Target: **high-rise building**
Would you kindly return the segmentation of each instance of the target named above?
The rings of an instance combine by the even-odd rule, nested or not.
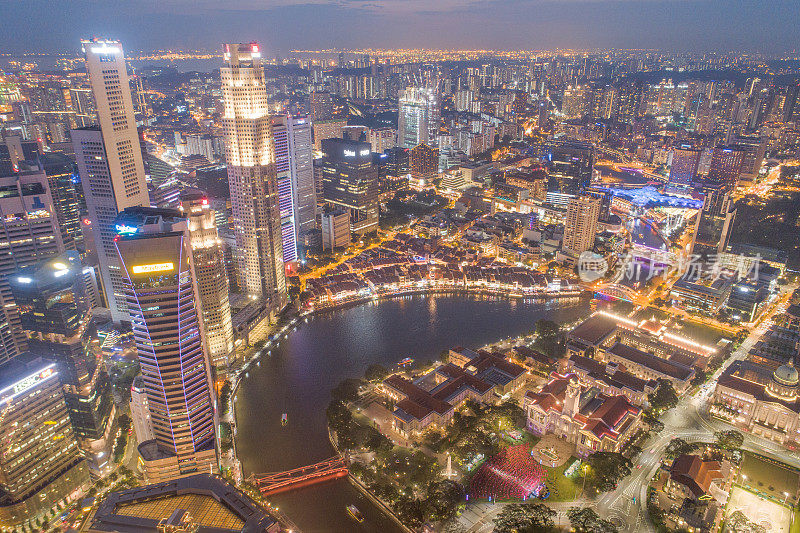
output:
[[[334,116],[334,109],[332,96],[328,92],[314,91],[309,95],[309,107],[312,121],[315,125],[318,121],[331,120]]]
[[[203,192],[196,189],[189,189],[182,192],[180,197],[181,207],[187,219],[191,242],[192,254],[200,299],[201,316],[207,345],[207,352],[212,364],[219,367],[226,367],[234,350],[233,333],[229,300],[229,284],[225,268],[224,245],[217,232],[214,212],[211,208],[209,200]]]
[[[273,118],[273,134],[275,141],[275,151],[284,256],[285,263],[298,259],[297,243],[303,233],[312,230],[316,227],[316,191],[314,182],[311,123],[307,116],[293,117],[289,115],[280,115]],[[290,228],[293,234],[287,233]]]
[[[440,116],[439,103],[435,89],[430,87],[407,87],[399,96],[397,145],[401,147],[411,149],[422,143],[432,146],[438,146],[438,133]]]
[[[581,196],[570,200],[567,210],[564,235],[562,249],[567,253],[577,256],[583,252],[592,249],[597,231],[597,225],[601,209],[601,199],[593,196]]]
[[[286,301],[286,287],[283,260],[274,142],[271,118],[268,111],[264,73],[258,43],[244,44],[225,44],[224,49],[225,65],[221,69],[223,99],[225,108],[223,118],[228,175],[236,239],[239,254],[240,274],[243,290],[253,298],[260,298],[273,309],[280,309]]]
[[[732,142],[733,147],[743,152],[741,165],[739,174],[739,178],[743,180],[752,181],[757,178],[764,160],[767,143],[766,139],[758,135],[739,135],[734,138]]]
[[[736,205],[731,196],[732,185],[725,183],[705,182],[698,185],[697,190],[703,194],[704,200],[703,208],[697,217],[697,221],[694,231],[694,238],[689,251],[693,254],[705,257],[715,256],[725,251],[729,241],[736,213]]]
[[[20,314],[21,328],[27,336],[28,349],[33,353],[51,360],[57,364],[59,377],[64,389],[64,396],[74,433],[86,458],[90,470],[96,477],[108,472],[113,437],[111,431],[114,414],[114,405],[109,378],[92,346],[91,328],[92,290],[87,286],[79,254],[74,251],[69,251],[18,270],[9,281]]]
[[[349,211],[351,232],[361,234],[377,230],[379,211],[378,191],[379,187],[377,166],[373,164],[369,143],[342,139],[327,139],[322,142],[323,153],[322,170],[324,198],[329,205]]]
[[[409,151],[409,162],[411,178],[418,187],[426,187],[438,174],[439,150],[431,147],[425,144],[420,144]]]
[[[382,154],[387,150],[395,147],[397,143],[396,138],[397,133],[395,129],[390,127],[383,127],[379,128],[373,128],[367,131],[367,139],[370,143],[372,152]]]
[[[48,178],[36,162],[18,162],[19,171],[9,176],[0,177],[0,190],[5,191],[0,199],[0,211],[3,215],[0,225],[0,301],[3,305],[0,320],[0,362],[12,358],[27,348],[25,336],[19,326],[19,315],[14,302],[8,280],[18,269],[35,263],[44,258],[64,251],[53,201],[49,191]]]
[[[314,121],[313,126],[314,149],[318,151],[321,150],[321,142],[326,139],[331,138],[343,138],[344,129],[347,127],[347,120],[334,118],[325,120]]]
[[[72,138],[89,218],[91,223],[105,297],[113,320],[117,322],[129,320],[122,293],[122,278],[113,239],[116,234],[113,225],[117,214],[128,207],[149,205],[149,200],[127,69],[122,46],[118,41],[94,39],[82,41],[88,75],[97,109],[98,125],[72,131]]]
[[[330,208],[325,208],[321,215],[321,224],[322,250],[332,250],[345,247],[349,245],[351,241],[350,224],[350,217],[349,212],[342,209]]]
[[[689,144],[680,144],[674,148],[669,178],[670,185],[691,185],[697,175],[698,167],[702,150],[697,149]]]
[[[34,518],[39,517],[87,483],[89,479],[85,461],[74,436],[55,362],[25,354],[0,366],[0,437],[4,446],[0,458],[0,488],[4,496],[0,501],[0,522],[4,527],[19,526]]]
[[[726,186],[731,189],[736,186],[739,180],[745,151],[735,148],[718,146],[714,148],[712,155],[708,172],[707,181],[710,183]]]
[[[123,269],[127,302],[155,439],[140,443],[138,448],[148,482],[160,482],[201,472],[215,472],[218,468],[216,450],[215,413],[209,362],[205,350],[204,332],[196,302],[201,301],[192,256],[191,241],[186,220],[180,211],[154,208],[131,208],[120,214],[118,222],[122,232],[115,241]]]
[[[79,244],[82,248],[82,236],[80,228],[80,200],[76,190],[77,174],[77,169],[72,161],[64,153],[54,152],[45,152],[39,155],[39,162],[48,178],[50,193],[52,197],[63,244],[66,249],[75,249]]]

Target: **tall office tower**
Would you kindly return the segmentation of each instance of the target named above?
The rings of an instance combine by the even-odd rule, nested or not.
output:
[[[736,205],[731,196],[732,186],[726,183],[705,182],[698,185],[697,190],[703,194],[704,198],[703,208],[697,217],[693,241],[689,250],[691,254],[695,254],[705,257],[714,256],[725,251],[728,244],[736,213]]]
[[[115,241],[124,273],[123,283],[150,413],[154,439],[140,443],[138,448],[149,484],[198,473],[217,470],[214,400],[212,394],[210,367],[205,350],[204,332],[196,302],[201,301],[196,279],[187,222],[179,210],[138,207],[128,209],[119,215],[117,224],[124,233]]]
[[[601,199],[593,196],[581,196],[570,200],[567,210],[564,235],[562,248],[565,252],[577,256],[583,252],[592,249],[597,231],[597,225],[601,209]]]
[[[594,147],[591,143],[569,139],[561,141],[552,140],[546,143],[546,156],[551,185],[548,190],[561,193],[574,195],[590,184],[595,157]]]
[[[5,191],[0,199],[0,267],[0,301],[3,305],[0,320],[0,362],[11,358],[27,348],[25,336],[19,327],[19,316],[7,279],[18,269],[64,250],[54,205],[49,190],[48,178],[35,162],[20,161],[17,165],[20,171],[7,176],[0,176],[0,190]]]
[[[432,148],[425,144],[420,144],[409,151],[409,162],[411,178],[419,188],[423,188],[430,184],[438,174],[439,150]]]
[[[430,87],[409,87],[402,91],[399,97],[398,124],[398,146],[410,149],[422,143],[432,146],[438,146],[437,135],[439,127],[440,114],[439,105],[435,89]]]
[[[201,316],[207,345],[206,350],[212,365],[219,367],[226,367],[234,350],[233,333],[229,300],[229,284],[225,268],[224,245],[217,232],[215,214],[208,199],[203,192],[196,189],[188,189],[181,192],[180,201],[182,210],[187,219],[191,242],[192,254],[200,299]]]
[[[122,277],[113,239],[116,234],[112,225],[118,213],[128,207],[149,205],[149,200],[141,151],[136,126],[127,70],[122,47],[118,41],[94,39],[82,41],[86,65],[96,105],[99,126],[86,127],[72,131],[72,139],[93,233],[103,287],[111,318],[116,322],[129,320],[122,287]]]
[[[742,164],[745,153],[744,151],[736,148],[718,146],[714,148],[711,158],[707,179],[708,182],[726,186],[731,189],[735,187],[739,181]]]
[[[91,289],[87,287],[79,254],[75,251],[69,251],[20,269],[8,279],[20,313],[21,327],[27,336],[29,351],[56,362],[73,431],[85,455],[91,473],[96,476],[106,474],[109,468],[109,457],[113,443],[111,431],[114,414],[114,405],[110,382],[104,366],[100,364],[92,346],[91,325]]]
[[[256,43],[244,44],[226,44],[224,54],[226,65],[221,70],[223,100],[225,107],[223,118],[228,176],[239,259],[242,288],[251,298],[262,298],[271,309],[279,309],[285,304],[286,294],[275,160],[275,151],[271,118],[268,113],[266,89],[260,51]]]
[[[313,91],[309,97],[309,107],[311,118],[314,123],[325,120],[331,120],[334,116],[334,111],[333,100],[329,92]]]
[[[764,160],[766,150],[767,140],[758,135],[738,135],[733,138],[732,143],[732,147],[743,152],[739,178],[743,180],[752,181],[757,178]]]
[[[587,88],[579,86],[569,86],[564,92],[562,106],[562,113],[568,118],[580,118],[587,114],[589,110],[589,98],[590,94]]]
[[[316,192],[313,171],[312,132],[311,122],[307,116],[293,117],[289,115],[273,116],[273,132],[275,147],[276,170],[277,170],[282,229],[285,222],[289,222],[294,232],[294,240],[299,243],[302,234],[316,228]],[[288,262],[297,259],[296,245],[292,256],[292,247],[288,248],[289,256],[287,256],[287,241],[284,237],[284,261]],[[281,181],[289,180],[289,196],[282,195]]]
[[[39,163],[48,178],[50,192],[54,205],[62,240],[66,249],[75,249],[78,245],[82,245],[82,236],[80,228],[80,201],[76,189],[77,169],[72,161],[65,154],[58,152],[46,152],[39,155]]]
[[[336,208],[340,208],[349,212],[351,233],[364,234],[378,229],[379,204],[378,197],[378,169],[373,163],[369,143],[343,139],[327,139],[322,142],[324,156],[322,162],[322,173],[324,196],[326,203]]]
[[[702,151],[689,144],[680,144],[674,147],[669,178],[669,185],[691,185],[697,175],[698,167]]]
[[[0,490],[3,494],[0,504],[0,523],[5,527],[19,526],[27,521],[50,511],[52,507],[88,482],[89,478],[85,462],[73,433],[55,363],[26,353],[12,361],[0,365],[0,437],[3,447],[0,457]]]

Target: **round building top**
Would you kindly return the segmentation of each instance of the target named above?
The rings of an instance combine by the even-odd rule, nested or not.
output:
[[[779,383],[783,385],[792,387],[797,386],[800,380],[797,369],[790,363],[781,366],[776,369],[773,374],[773,378]]]

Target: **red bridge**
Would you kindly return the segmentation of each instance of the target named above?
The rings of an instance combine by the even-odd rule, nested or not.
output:
[[[283,472],[256,474],[252,476],[262,495],[267,496],[307,486],[327,480],[346,476],[348,472],[347,462],[345,458],[339,456],[335,456],[318,463]]]

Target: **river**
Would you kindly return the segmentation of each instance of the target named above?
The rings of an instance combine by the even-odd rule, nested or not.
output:
[[[360,377],[370,364],[379,363],[389,367],[406,357],[422,360],[435,359],[441,351],[459,345],[475,348],[503,339],[531,332],[540,317],[566,323],[573,321],[589,312],[586,300],[539,302],[471,295],[431,296],[417,295],[364,304],[317,314],[304,321],[256,365],[251,365],[238,390],[235,401],[237,424],[237,449],[245,473],[282,471],[313,463],[334,455],[327,436],[325,410],[330,400],[330,390],[347,377]],[[367,531],[394,532],[400,529],[344,479],[272,497],[272,501],[296,523],[304,533]],[[358,525],[347,516],[345,506],[355,503],[367,519]],[[288,426],[282,427],[280,421],[282,412],[288,413]]]

